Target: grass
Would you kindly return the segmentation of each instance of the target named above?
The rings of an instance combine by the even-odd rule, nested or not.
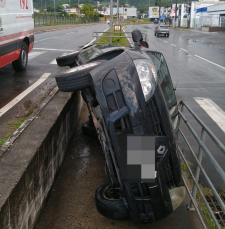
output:
[[[208,224],[211,229],[216,229],[216,226],[212,219],[212,218],[204,202],[203,201],[202,197],[197,190],[196,199],[197,203],[199,204],[203,213]],[[194,183],[190,175],[188,169],[185,163],[182,162],[181,164],[181,168],[185,176],[189,181],[191,185],[192,188]],[[211,189],[210,188],[204,187],[200,184],[199,185],[205,197],[206,196],[213,196],[213,193]],[[220,197],[225,196],[225,190],[223,190],[219,192]],[[209,205],[213,212],[214,211],[215,211],[214,207],[209,204]],[[221,229],[225,229],[225,227],[221,225]]]
[[[34,110],[32,109],[31,109],[20,119],[22,120],[11,122],[7,122],[8,126],[9,124],[10,129],[8,133],[1,139],[0,140],[0,147],[4,145],[7,140],[12,136],[16,129],[17,129],[24,123],[25,119],[29,117],[32,113],[33,115]]]
[[[129,44],[126,37],[125,36],[125,35],[121,30],[120,34],[116,33],[118,34],[113,33],[112,36],[113,36],[112,41],[112,43],[120,46],[129,46]],[[109,33],[105,33],[98,41],[98,43],[109,43],[109,37],[110,33],[108,32]],[[113,27],[113,32],[118,32],[120,31],[115,31]],[[122,29],[122,25],[120,25],[121,27]],[[123,36],[125,37],[120,37]]]

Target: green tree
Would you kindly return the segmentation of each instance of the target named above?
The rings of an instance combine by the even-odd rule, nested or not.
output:
[[[94,10],[94,9],[91,4],[87,5],[83,5],[80,11],[80,13],[85,14],[85,18],[86,17],[98,16],[99,14],[95,11]]]
[[[48,7],[47,5],[47,12],[54,12],[54,7],[49,5]]]

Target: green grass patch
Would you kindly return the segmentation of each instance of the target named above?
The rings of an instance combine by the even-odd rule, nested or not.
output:
[[[23,124],[24,120],[20,120],[22,121],[12,122],[8,122],[9,125],[13,127],[12,128],[15,130],[17,129]]]
[[[198,191],[197,189],[196,200],[197,202],[201,208],[207,222],[210,228],[211,229],[216,229],[216,226],[212,219],[212,218],[202,198],[202,197]],[[182,162],[181,164],[181,168],[185,177],[187,178],[191,186],[191,190],[193,188],[194,182],[185,163]],[[200,184],[199,185],[201,190],[205,197],[208,196],[209,198],[209,196],[213,197],[214,196],[212,191],[210,188],[204,187]],[[225,199],[225,190],[221,190],[223,191],[218,192],[220,196],[223,199]],[[219,211],[216,209],[214,209],[214,206],[209,204],[209,205],[213,212],[215,211]],[[225,226],[221,225],[221,229],[225,229]]]
[[[25,117],[29,117],[34,111],[35,110],[31,109],[23,116]]]
[[[121,31],[122,32],[118,31],[115,31],[113,27],[112,36],[113,36],[112,41],[113,44],[121,46],[129,46],[129,44],[126,37],[125,38],[125,34]],[[103,33],[105,34],[99,39],[98,38],[98,43],[109,43],[110,39],[110,37],[109,39],[110,34],[108,31],[107,33]],[[122,29],[122,25],[120,25],[121,27]]]
[[[3,144],[4,145],[7,140],[8,139],[0,139],[0,148]]]

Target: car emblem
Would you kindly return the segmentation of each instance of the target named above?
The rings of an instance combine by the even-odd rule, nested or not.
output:
[[[161,146],[161,144],[157,151],[159,153],[157,154],[163,155],[165,153],[166,149],[166,147],[165,146]]]

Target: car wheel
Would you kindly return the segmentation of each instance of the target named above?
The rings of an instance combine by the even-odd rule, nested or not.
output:
[[[114,194],[114,197],[113,195],[111,186],[108,184],[104,184],[98,188],[96,192],[95,197],[96,206],[98,210],[103,216],[114,219],[120,219],[127,218],[129,215],[128,210],[124,204],[123,198],[120,195]]]
[[[62,67],[67,66],[71,66],[71,67],[76,65],[76,59],[79,53],[79,51],[75,51],[75,52],[65,54],[56,58],[57,64],[58,66]]]
[[[24,71],[26,69],[28,58],[28,46],[26,42],[23,42],[21,48],[20,54],[18,59],[12,62],[12,65],[15,71]]]
[[[167,37],[169,37],[169,34],[167,34]]]
[[[156,32],[155,35],[156,37]]]
[[[159,37],[159,33],[157,33],[157,37]]]
[[[92,83],[92,79],[90,74],[89,72],[101,63],[104,61],[94,61],[96,62],[91,62],[87,64],[78,66],[70,69],[65,72],[60,74],[61,75],[56,76],[56,82],[58,87],[60,91],[69,92],[81,90],[85,88],[86,88],[90,87]]]

